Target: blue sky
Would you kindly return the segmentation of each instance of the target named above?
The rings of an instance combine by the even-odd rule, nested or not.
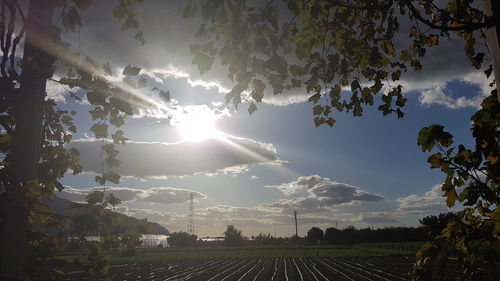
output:
[[[188,194],[194,191],[196,199],[196,214],[195,229],[198,236],[220,236],[228,224],[233,224],[248,236],[262,232],[273,234],[276,226],[279,236],[293,235],[293,210],[298,210],[301,235],[313,226],[325,227],[354,225],[358,227],[373,227],[417,225],[419,218],[447,210],[439,186],[444,177],[439,171],[431,170],[426,162],[428,155],[422,152],[416,143],[418,131],[424,126],[439,123],[455,136],[456,142],[471,146],[470,117],[488,90],[481,73],[473,69],[463,56],[459,41],[452,40],[433,50],[424,62],[424,72],[404,75],[402,83],[408,101],[403,119],[383,115],[374,107],[365,109],[363,117],[355,118],[349,113],[334,113],[337,122],[333,128],[325,127],[316,128],[313,123],[312,104],[307,102],[308,93],[290,93],[266,99],[251,117],[247,111],[248,104],[243,104],[238,111],[224,103],[224,91],[231,87],[223,67],[215,65],[212,72],[202,77],[190,62],[192,58],[187,47],[196,24],[182,22],[177,16],[178,4],[165,8],[164,28],[158,28],[158,20],[145,16],[163,4],[156,3],[143,6],[140,14],[149,43],[139,47],[130,34],[113,31],[113,26],[100,27],[101,9],[91,8],[81,33],[83,52],[110,62],[117,74],[130,62],[143,68],[139,75],[148,79],[150,87],[156,86],[171,92],[174,101],[162,102],[154,92],[142,91],[169,109],[169,115],[162,112],[147,112],[138,107],[134,117],[127,120],[124,130],[130,141],[122,149],[121,184],[108,186],[107,190],[122,198],[124,202],[118,210],[129,215],[159,222],[171,231],[187,231]],[[94,188],[101,188],[94,181],[97,160],[93,155],[99,148],[89,131],[91,120],[86,112],[90,108],[67,97],[59,86],[49,85],[48,97],[56,98],[62,107],[78,111],[76,122],[79,130],[72,145],[81,150],[85,173],[77,176],[67,175],[62,181],[68,188],[59,196],[77,201],[83,200],[84,195]],[[184,121],[201,112],[209,114],[218,130],[226,135],[220,139],[206,139],[194,142],[185,140],[179,132]],[[460,57],[444,65],[442,59],[447,56],[456,58]],[[107,39],[106,34],[112,32],[114,36]],[[179,38],[170,41],[164,38]]]

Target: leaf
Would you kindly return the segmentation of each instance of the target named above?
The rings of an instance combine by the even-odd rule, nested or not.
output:
[[[419,34],[417,27],[413,26],[410,28],[410,35],[415,37],[416,36]]]
[[[99,124],[94,124],[90,129],[93,133],[94,131],[95,136],[97,139],[101,139],[107,137],[108,135],[108,126],[105,124],[97,123]]]
[[[166,92],[162,90],[161,89],[159,93],[160,99],[161,97],[164,101],[169,102],[171,98],[170,93],[171,92],[167,91]]]
[[[12,136],[10,135],[0,135],[0,151],[1,153],[5,153],[11,146],[12,142]]]
[[[313,107],[313,115],[320,115],[322,114],[324,110],[323,111],[323,106],[319,105],[317,105]]]
[[[310,97],[309,97],[308,101],[310,102],[317,103],[321,97],[322,96],[318,93],[314,95]]]
[[[357,105],[355,105],[353,110],[353,114],[355,117],[359,117],[363,115],[362,114],[363,110],[361,106]]]
[[[328,125],[328,126],[333,127],[333,126],[335,123],[336,122],[335,119],[334,119],[330,117],[326,122]]]
[[[437,168],[441,167],[443,158],[441,153],[437,153],[433,154],[428,158],[427,162],[431,164],[431,168]]]
[[[124,132],[121,130],[119,130],[115,132],[117,133],[112,134],[112,138],[114,143],[117,144],[125,144],[126,140],[129,140],[125,137],[124,136]]]
[[[376,81],[378,82],[374,82],[376,83],[370,87],[370,91],[371,90],[373,94],[377,94],[381,89],[383,85],[384,84],[379,81]]]
[[[314,119],[314,123],[316,127],[318,127],[323,124],[325,123],[325,119],[322,117],[315,117]]]
[[[115,184],[119,184],[120,182],[120,175],[115,172],[106,172],[108,173],[104,173],[103,175],[106,180],[111,182]]]
[[[452,189],[445,191],[446,201],[447,206],[449,207],[453,207],[458,198],[458,196],[454,188],[450,188]]]
[[[90,193],[87,195],[85,197],[87,203],[92,206],[96,205],[98,203],[102,203],[104,199],[104,192],[100,191],[95,191],[91,193]]]
[[[202,75],[208,71],[209,71],[213,63],[214,59],[213,57],[207,55],[200,52],[197,52],[194,57],[192,61],[192,63],[198,66],[198,69],[201,75]]]
[[[138,75],[141,69],[142,68],[131,66],[130,64],[126,66],[122,73],[122,75],[129,76],[134,76]]]
[[[393,42],[386,42],[385,45],[386,52],[391,55],[394,56],[396,55],[396,52],[392,43]]]
[[[422,128],[419,133],[417,143],[421,147],[423,152],[432,150],[436,144],[440,144],[445,147],[450,146],[453,142],[453,136],[447,132],[444,131],[444,126],[435,124],[430,126]]]
[[[426,45],[430,47],[434,46],[439,45],[439,36],[437,35],[431,35],[426,38]]]
[[[254,90],[251,93],[251,97],[257,102],[261,102],[264,96],[264,93],[265,85],[262,81],[258,79],[254,79],[253,82],[253,86]]]
[[[121,200],[113,195],[112,193],[111,193],[106,196],[106,202],[113,206],[114,207],[120,204],[121,204]]]
[[[249,114],[252,115],[257,109],[257,105],[256,107],[255,103],[251,103],[248,109]]]

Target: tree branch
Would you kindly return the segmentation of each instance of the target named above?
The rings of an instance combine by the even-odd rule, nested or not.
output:
[[[465,31],[469,32],[480,29],[484,28],[488,28],[494,26],[494,21],[491,17],[487,17],[485,22],[479,23],[472,22],[468,23],[464,23],[460,26],[437,25],[429,20],[423,17],[418,9],[409,2],[406,5],[409,9],[410,12],[413,17],[422,23],[434,29],[437,29],[443,31]]]

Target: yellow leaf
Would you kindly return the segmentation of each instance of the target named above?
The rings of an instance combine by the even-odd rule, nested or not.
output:
[[[489,162],[490,161],[491,164],[495,164],[499,159],[500,158],[497,154],[497,156],[490,155],[486,158]]]
[[[413,36],[417,36],[419,33],[416,27],[414,25],[410,30],[410,34]]]

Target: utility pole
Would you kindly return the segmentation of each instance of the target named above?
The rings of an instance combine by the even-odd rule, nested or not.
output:
[[[296,237],[298,237],[298,230],[297,217],[297,213],[294,209],[295,226],[296,234],[295,233]]]
[[[187,232],[192,235],[196,234],[195,233],[194,226],[194,197],[193,192],[190,192],[189,205],[188,224],[188,228]]]

